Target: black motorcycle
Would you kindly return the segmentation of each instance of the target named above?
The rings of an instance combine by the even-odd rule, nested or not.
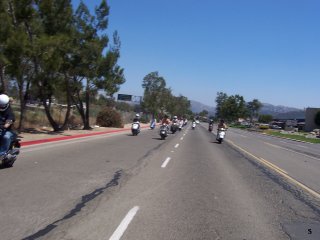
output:
[[[165,139],[168,135],[168,126],[166,125],[161,125],[160,128],[160,132],[159,133],[162,140],[166,140]]]
[[[170,129],[173,135],[174,134],[179,130],[179,123],[177,122],[173,122],[171,125]]]
[[[209,124],[209,126],[208,131],[211,132],[212,132],[213,128],[213,124]]]
[[[0,160],[0,167],[3,168],[8,168],[12,167],[16,159],[18,154],[20,153],[20,149],[21,145],[20,144],[20,140],[16,134],[14,134],[14,137],[11,143],[10,144],[9,150],[6,153]],[[0,136],[2,136],[3,135],[5,130],[1,129],[0,130]]]

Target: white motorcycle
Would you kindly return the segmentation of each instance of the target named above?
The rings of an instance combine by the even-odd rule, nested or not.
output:
[[[132,134],[133,136],[137,136],[140,132],[140,123],[138,122],[133,122],[131,128]]]
[[[196,126],[196,122],[193,122],[192,125],[192,129],[194,130]]]
[[[216,140],[221,144],[223,141],[225,137],[226,131],[226,129],[224,128],[219,128],[217,133],[217,137]]]

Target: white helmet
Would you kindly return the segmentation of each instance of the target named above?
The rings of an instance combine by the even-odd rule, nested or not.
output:
[[[173,119],[177,119],[177,116],[174,116]]]
[[[138,113],[134,116],[139,117],[140,117],[140,115]]]
[[[5,111],[9,106],[9,97],[7,95],[3,94],[1,94],[0,97],[0,111]]]

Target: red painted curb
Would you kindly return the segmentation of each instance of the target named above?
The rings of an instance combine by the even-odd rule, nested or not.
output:
[[[91,133],[74,135],[70,136],[66,136],[53,138],[44,139],[21,142],[21,146],[28,146],[45,143],[60,141],[73,139],[85,137],[92,136],[107,134],[115,133],[120,132],[124,132],[132,129],[130,128],[125,128],[127,129],[113,130],[107,130],[109,131]],[[147,126],[143,126],[145,127],[140,127],[143,128],[150,128]]]

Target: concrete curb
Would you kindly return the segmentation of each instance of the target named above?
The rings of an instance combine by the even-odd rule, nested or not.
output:
[[[73,139],[88,137],[93,136],[109,134],[121,132],[125,132],[131,130],[131,128],[125,128],[123,129],[109,130],[101,132],[88,133],[84,134],[80,134],[69,136],[65,136],[52,138],[40,139],[39,140],[23,141],[21,142],[21,146],[28,146],[41,144],[45,143],[61,141]],[[149,126],[142,126],[141,129],[149,128]]]

